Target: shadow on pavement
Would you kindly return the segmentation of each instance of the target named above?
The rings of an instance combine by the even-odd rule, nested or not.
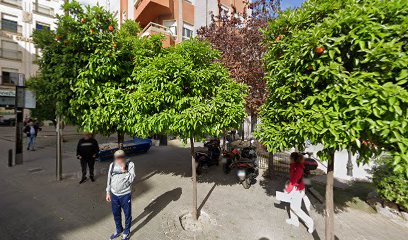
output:
[[[202,209],[205,205],[205,204],[208,200],[211,195],[211,194],[214,190],[216,186],[216,183],[214,183],[214,184],[204,199],[198,208],[198,214],[200,214]]]
[[[134,233],[139,230],[164,209],[169,203],[173,201],[177,201],[180,197],[182,193],[182,189],[179,187],[169,191],[168,191],[164,193],[155,199],[146,207],[145,207],[143,212],[132,221],[132,224],[133,229],[130,235],[132,237]],[[144,219],[142,222],[137,225],[137,227],[133,227],[135,224],[142,220],[143,219]]]

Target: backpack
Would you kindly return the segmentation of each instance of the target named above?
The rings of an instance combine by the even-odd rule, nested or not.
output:
[[[110,173],[111,178],[113,175],[113,171],[115,166],[115,162],[113,160],[112,165]],[[125,169],[127,172],[129,165],[130,161],[128,159],[125,164]]]

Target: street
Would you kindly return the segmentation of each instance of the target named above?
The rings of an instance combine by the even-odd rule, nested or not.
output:
[[[324,239],[324,220],[320,205],[311,197],[312,203],[318,210],[313,209],[310,214],[315,221],[316,231],[312,236],[302,224],[297,228],[286,224],[287,212],[282,206],[277,204],[274,195],[276,190],[282,190],[285,179],[271,181],[259,176],[257,184],[246,190],[238,183],[233,175],[224,175],[221,167],[213,167],[205,174],[198,177],[198,199],[199,209],[212,220],[203,230],[195,233],[184,231],[180,225],[180,216],[190,211],[192,194],[190,149],[181,146],[152,147],[148,153],[132,156],[131,160],[135,163],[136,179],[133,185],[133,212],[132,239],[149,240],[171,239],[240,240],[311,239]],[[55,180],[55,134],[52,127],[46,127],[37,138],[37,151],[24,151],[24,164],[7,168],[8,149],[12,147],[13,127],[0,127],[1,158],[0,171],[0,207],[0,235],[2,240],[37,239],[107,239],[114,230],[114,224],[109,205],[105,200],[106,174],[109,162],[96,163],[96,182],[87,181],[79,186],[80,166],[75,156],[76,141],[82,136],[73,128],[66,128],[64,137],[66,141],[63,146],[63,179],[60,183]],[[347,209],[335,214],[335,231],[337,239],[387,239],[396,240],[405,238],[408,228],[406,224],[392,221],[378,214],[352,209]],[[101,143],[114,139],[97,136],[97,140]]]

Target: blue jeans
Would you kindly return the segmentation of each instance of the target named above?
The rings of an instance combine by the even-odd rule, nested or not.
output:
[[[130,234],[131,222],[132,222],[131,209],[131,193],[126,194],[121,196],[117,196],[111,193],[111,200],[112,212],[113,214],[116,227],[116,232],[119,233],[123,232],[123,233],[127,235]],[[122,217],[121,212],[122,208],[125,216],[125,229],[123,230],[122,223]]]
[[[31,150],[29,149],[34,150],[34,148],[36,137],[35,135],[30,135],[28,138],[28,144],[27,149],[29,150]]]

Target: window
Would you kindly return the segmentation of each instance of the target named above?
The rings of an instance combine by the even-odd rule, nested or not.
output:
[[[1,84],[8,85],[15,85],[19,82],[19,78],[18,69],[4,68],[2,69]]]
[[[10,5],[12,5],[16,7],[21,8],[22,4],[22,1],[20,0],[0,0],[0,2]]]
[[[21,33],[21,26],[18,25],[17,18],[18,17],[6,14],[2,14],[1,25],[1,29],[5,31],[16,33]]]
[[[50,30],[50,26],[49,24],[45,24],[38,22],[36,24],[36,30],[40,30],[45,29]]]
[[[176,36],[177,34],[177,28],[176,21],[174,20],[164,20],[163,23],[164,26],[168,28],[173,36]]]
[[[45,5],[39,4],[37,0],[34,4],[34,10],[36,13],[44,15],[53,17],[54,15],[54,9]]]
[[[22,55],[21,51],[18,50],[19,48],[17,43],[16,42],[4,41],[4,39],[1,43],[0,53],[0,57],[3,58],[14,60],[20,60],[22,59]]]
[[[183,38],[183,40],[189,39],[193,37],[193,26],[188,24],[184,23],[182,34]]]

